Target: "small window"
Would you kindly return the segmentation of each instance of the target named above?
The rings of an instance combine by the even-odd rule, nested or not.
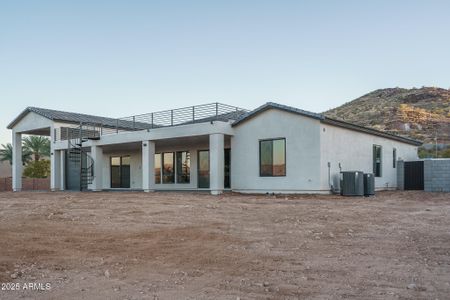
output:
[[[165,152],[167,153],[163,153],[162,158],[163,164],[162,162],[163,167],[162,182],[165,183],[173,183],[175,182],[174,163],[174,153],[172,152]]]
[[[397,151],[396,148],[393,148],[393,168],[396,168],[397,155]]]
[[[177,177],[177,183],[190,183],[190,152],[186,151],[182,151],[184,152],[176,152],[176,157]]]
[[[285,141],[284,137],[279,139],[263,140],[260,141],[259,149],[260,153],[260,176],[265,177],[286,176],[286,154]]]
[[[379,145],[373,145],[373,172],[375,177],[381,177],[382,175],[382,147]]]
[[[161,182],[161,153],[156,153],[154,157],[154,168],[155,180],[155,184],[160,184]]]

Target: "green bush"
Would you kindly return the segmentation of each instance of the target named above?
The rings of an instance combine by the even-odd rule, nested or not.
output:
[[[24,170],[23,174],[25,177],[36,178],[45,178],[49,177],[50,173],[50,161],[48,160],[40,160],[38,161],[33,161],[27,164],[27,165]]]

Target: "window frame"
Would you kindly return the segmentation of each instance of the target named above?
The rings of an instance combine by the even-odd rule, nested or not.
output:
[[[278,138],[274,138],[260,139],[258,143],[259,149],[259,177],[286,177],[287,175],[287,167],[286,142],[286,138],[284,137],[276,137]],[[284,170],[283,175],[274,175],[273,168],[274,164],[273,163],[273,141],[283,140],[284,142]],[[266,142],[271,140],[272,144],[272,174],[270,175],[263,175],[261,171],[261,157],[262,159],[261,152],[261,144],[262,142]]]
[[[181,151],[175,151],[175,164],[174,168],[175,172],[175,183],[178,184],[190,184],[191,182],[191,162],[192,162],[191,158],[191,154],[189,150],[185,150]],[[188,177],[188,181],[186,182],[179,182],[179,178],[178,159],[178,153],[187,153],[189,157],[189,166]]]
[[[154,184],[162,184],[162,153],[160,152],[154,154],[154,165],[153,169],[154,175]],[[159,154],[159,163],[160,167],[159,174],[159,182],[156,181],[157,178],[156,173],[156,158]]]
[[[111,155],[110,158],[109,175],[110,173],[110,188],[131,188],[131,155]],[[122,178],[123,172],[123,168],[124,166],[128,166],[130,171],[129,178],[129,186],[127,187],[123,187],[123,176]],[[119,187],[113,187],[113,167],[114,167],[118,168],[119,182],[118,181]],[[129,159],[129,163],[128,164],[124,164],[123,162],[123,158],[125,158]],[[113,164],[113,160],[118,158],[118,164]],[[91,171],[91,173],[93,169],[92,167]]]
[[[175,152],[171,151],[167,151],[169,152],[161,152],[161,184],[175,184],[176,180],[176,165],[175,167],[176,161],[175,156]],[[165,154],[172,154],[172,171],[173,181],[167,182],[164,181],[164,176],[165,176],[164,172],[164,168],[165,160],[164,158]]]
[[[395,169],[397,165],[396,163],[397,161],[397,150],[394,146],[393,151],[393,168]]]
[[[202,189],[210,189],[211,183],[211,179],[210,172],[211,168],[210,159],[210,149],[199,149],[195,152],[197,152],[196,157],[197,155],[197,188]],[[200,187],[200,166],[201,168],[200,159],[200,153],[203,152],[207,152],[208,154],[208,172],[207,176],[208,180],[208,186],[206,187]]]
[[[372,150],[373,154],[373,171],[374,177],[382,177],[383,171],[383,153],[382,155],[383,148],[382,146],[377,144],[373,144]],[[380,153],[379,162],[380,167],[379,170],[379,174],[376,173],[377,159],[377,148],[378,146],[380,150],[379,153]]]

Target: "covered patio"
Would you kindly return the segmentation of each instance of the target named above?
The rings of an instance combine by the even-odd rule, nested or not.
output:
[[[141,190],[145,191],[166,190],[201,190],[210,191],[214,194],[220,193],[226,188],[230,188],[230,136],[219,134],[172,138],[96,146],[91,146],[88,152],[95,162],[93,171],[95,175],[93,182],[89,185],[89,189],[94,191],[105,190]]]

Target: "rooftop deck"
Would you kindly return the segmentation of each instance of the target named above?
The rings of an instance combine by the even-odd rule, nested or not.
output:
[[[225,121],[236,120],[249,112],[248,110],[233,106],[216,102],[212,103],[175,109],[149,113],[114,119],[107,119],[107,121],[97,122],[88,120],[75,125],[70,125],[55,129],[55,140],[64,140],[78,138],[99,138],[103,135],[115,134],[125,132],[144,130],[149,130],[157,128],[176,126],[215,121]]]

